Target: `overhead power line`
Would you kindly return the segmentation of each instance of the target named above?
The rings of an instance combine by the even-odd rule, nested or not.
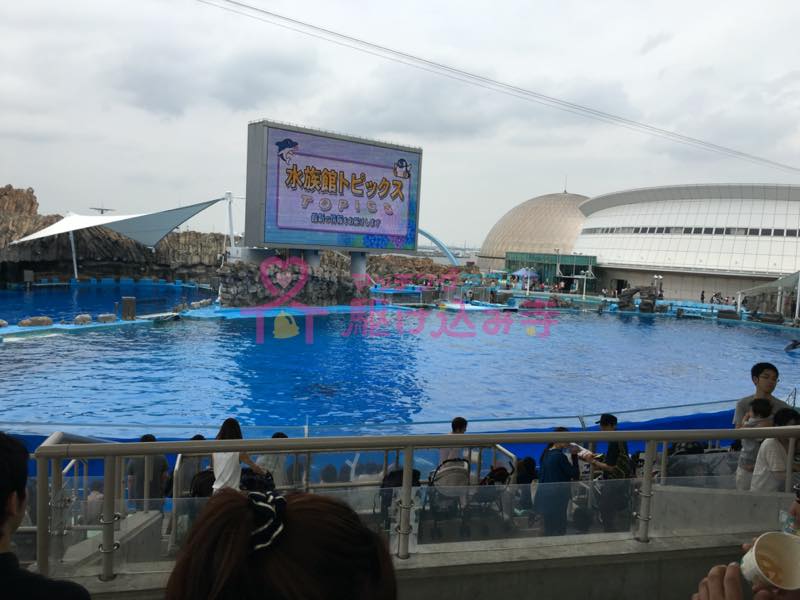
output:
[[[452,79],[566,112],[589,118],[670,141],[698,148],[707,151],[794,173],[800,173],[800,168],[679,133],[544,94],[477,74],[321,27],[236,0],[197,0],[202,3],[230,12],[378,57]]]

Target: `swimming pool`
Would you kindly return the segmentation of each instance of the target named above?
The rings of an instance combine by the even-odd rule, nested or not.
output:
[[[119,434],[122,423],[200,427],[234,416],[246,425],[346,425],[354,432],[370,424],[446,421],[458,414],[471,418],[507,418],[515,422],[529,416],[590,414],[733,399],[752,393],[748,370],[757,360],[774,362],[782,372],[777,394],[784,398],[798,382],[800,356],[782,351],[792,333],[714,321],[685,321],[664,317],[559,312],[545,337],[542,325],[529,323],[524,315],[504,313],[502,325],[486,314],[469,314],[472,330],[464,322],[453,324],[456,314],[429,310],[422,328],[413,314],[403,310],[404,333],[397,332],[398,311],[388,311],[383,326],[365,335],[352,314],[314,316],[313,343],[307,343],[305,319],[297,318],[298,335],[281,339],[273,333],[287,331],[285,319],[265,318],[263,343],[258,343],[256,320],[187,320],[163,325],[124,327],[39,338],[7,339],[0,347],[0,384],[4,422],[95,423],[103,435]],[[435,336],[444,321],[452,330]],[[470,333],[475,337],[455,337],[451,332]]]
[[[33,316],[49,316],[55,321],[66,320],[71,322],[77,314],[88,313],[94,317],[102,313],[114,313],[115,303],[120,303],[123,296],[135,296],[137,300],[137,314],[164,312],[183,302],[189,302],[215,296],[211,291],[199,287],[157,283],[103,284],[90,285],[82,283],[81,285],[71,285],[38,286],[29,291],[0,289],[0,318],[11,324],[16,324],[19,320]]]

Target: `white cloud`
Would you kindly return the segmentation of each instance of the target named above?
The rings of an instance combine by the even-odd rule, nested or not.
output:
[[[639,186],[698,181],[799,181],[798,176],[705,153],[377,58],[189,0],[118,2],[81,0],[67,4],[30,0],[22,4],[0,6],[0,90],[0,183],[35,188],[45,212],[81,211],[99,202],[124,210],[152,210],[218,196],[227,189],[244,195],[247,122],[264,117],[424,147],[422,225],[445,240],[478,244],[498,217],[524,199],[561,189],[568,174],[570,191],[588,195]],[[791,164],[800,164],[800,72],[796,71],[793,24],[800,18],[800,6],[790,0],[776,1],[768,12],[744,0],[727,2],[725,10],[684,0],[671,3],[610,1],[600,4],[577,2],[505,4],[492,8],[447,0],[435,3],[409,0],[401,8],[378,3],[275,0],[261,5],[277,12],[519,86]],[[202,230],[221,229],[225,210],[219,206],[191,223]],[[242,228],[243,202],[237,204],[237,230]]]

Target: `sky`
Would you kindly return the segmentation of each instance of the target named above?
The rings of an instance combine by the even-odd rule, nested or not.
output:
[[[800,173],[782,171],[655,138],[430,73],[191,0],[30,0],[0,3],[0,183],[35,188],[42,213],[90,213],[89,207],[103,206],[130,213],[164,209],[219,197],[227,190],[245,196],[247,123],[264,118],[423,148],[420,226],[454,246],[479,246],[493,224],[515,205],[535,196],[564,190],[589,196],[637,187],[702,182],[800,183]],[[800,20],[800,3],[793,0],[771,2],[768,9],[750,1],[696,2],[554,0],[505,2],[488,9],[486,3],[444,0],[403,2],[246,0],[267,10],[510,84],[800,167],[800,62],[796,48],[796,25]],[[216,232],[226,229],[226,210],[221,204],[190,220],[188,228]],[[244,199],[235,200],[235,231],[244,230]]]

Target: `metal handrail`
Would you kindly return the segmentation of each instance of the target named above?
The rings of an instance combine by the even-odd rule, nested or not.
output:
[[[548,432],[460,434],[431,434],[400,436],[353,436],[343,437],[177,441],[173,442],[91,443],[81,444],[49,444],[46,440],[34,453],[35,458],[93,458],[105,456],[143,456],[169,453],[196,454],[208,454],[216,452],[333,452],[341,450],[390,450],[410,444],[415,448],[490,447],[496,444],[538,444],[552,442],[571,442],[579,434],[581,439],[589,441],[634,441],[663,440],[678,441],[777,438],[781,439],[800,436],[800,426],[730,429],[715,429],[624,431]]]
[[[409,557],[410,520],[414,450],[430,448],[488,447],[511,455],[501,444],[538,444],[550,442],[572,442],[578,432],[538,432],[534,433],[518,433],[398,436],[264,439],[258,440],[205,440],[174,442],[90,443],[81,444],[59,443],[66,438],[62,433],[53,434],[35,452],[37,467],[37,556],[39,571],[46,575],[48,571],[49,543],[48,462],[71,458],[104,457],[105,491],[102,522],[102,581],[113,578],[113,552],[120,546],[114,542],[114,527],[119,515],[114,512],[115,496],[114,474],[118,456],[150,456],[167,453],[196,454],[208,455],[215,452],[279,452],[296,453],[333,452],[345,450],[394,450],[401,447],[403,454],[403,480],[399,503],[398,558]],[[800,426],[728,429],[724,430],[636,431],[603,431],[579,432],[580,438],[590,444],[600,441],[646,441],[645,464],[642,481],[636,540],[648,542],[654,465],[657,443],[665,440],[680,441],[777,438],[790,440],[790,450],[794,450],[796,437],[800,437]],[[791,480],[793,463],[787,460],[786,482]],[[61,477],[61,469],[54,471],[54,480]],[[310,463],[306,463],[306,479],[308,483]]]

